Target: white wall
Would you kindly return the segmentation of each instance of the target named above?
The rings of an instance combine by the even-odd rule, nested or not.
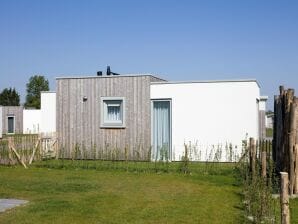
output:
[[[41,110],[33,109],[27,109],[29,110],[24,109],[23,112],[23,133],[26,134],[38,134],[40,130],[41,118]]]
[[[273,118],[275,117],[266,115],[266,128],[273,128],[273,121],[274,123]]]
[[[240,155],[242,148],[242,142],[247,136],[257,138],[258,136],[258,112],[257,101],[260,97],[260,92],[259,87],[256,81],[249,81],[245,82],[211,82],[171,83],[163,84],[151,83],[151,99],[155,99],[168,98],[172,99],[172,160],[180,160],[184,151],[184,143],[191,143],[196,155],[192,155],[192,159],[204,161],[209,160],[214,160],[214,155],[217,150],[222,152],[221,161],[228,161],[231,154],[226,152],[231,150],[227,146],[232,143],[232,151],[236,153]],[[235,156],[232,160],[238,160]]]
[[[45,133],[49,133],[56,132],[56,93],[54,92],[41,92],[41,125],[40,132]]]
[[[269,97],[262,96],[260,97],[259,106],[259,110],[262,111],[266,111],[266,105],[268,98]]]

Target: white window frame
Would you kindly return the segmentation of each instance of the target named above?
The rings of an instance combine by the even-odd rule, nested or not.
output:
[[[5,133],[9,135],[10,133],[11,135],[15,134],[15,115],[7,115],[7,120],[6,118],[7,122],[7,133]],[[9,130],[9,128],[8,119],[12,117],[13,119],[13,132],[8,133],[10,132],[8,132]]]
[[[101,103],[100,104],[101,108],[100,110],[101,118],[100,127],[103,128],[125,128],[125,97],[101,97],[100,99]],[[110,121],[106,120],[107,112],[107,105],[106,101],[120,101],[120,111],[121,121],[117,122],[118,121]]]

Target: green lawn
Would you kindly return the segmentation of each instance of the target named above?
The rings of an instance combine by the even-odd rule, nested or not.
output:
[[[12,198],[25,199],[31,201],[28,205],[14,209],[4,213],[0,213],[0,223],[123,223],[242,223],[243,212],[241,206],[240,187],[236,186],[232,172],[225,172],[224,174],[210,175],[198,172],[187,175],[172,172],[168,173],[140,172],[128,172],[116,170],[55,169],[31,167],[27,170],[21,167],[0,167],[0,198]]]
[[[298,199],[294,199],[296,200],[291,200],[290,203],[290,209],[291,223],[298,223]]]

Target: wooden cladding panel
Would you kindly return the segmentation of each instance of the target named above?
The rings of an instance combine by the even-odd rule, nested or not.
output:
[[[85,157],[95,157],[92,154],[92,146],[95,145],[98,154],[100,150],[108,148],[113,149],[117,148],[123,151],[126,146],[128,149],[129,157],[133,159],[134,150],[141,152],[141,156],[145,156],[150,148],[151,144],[151,121],[150,88],[151,76],[138,76],[124,77],[119,76],[115,77],[62,79],[57,79],[57,129],[60,145],[64,152],[63,156],[70,159],[76,144],[82,149],[85,147]],[[100,125],[101,112],[100,97],[125,97],[125,128],[101,128]],[[83,102],[83,97],[87,97],[87,101]]]
[[[265,139],[266,137],[266,126],[265,122],[266,118],[266,112],[264,110],[260,110],[259,113],[259,138],[261,139]]]
[[[3,106],[2,109],[2,128],[3,134],[7,134],[8,129],[8,125],[7,116],[9,115],[13,115],[15,118],[14,122],[15,126],[15,133],[19,134],[22,133],[23,133],[23,107],[21,106]]]

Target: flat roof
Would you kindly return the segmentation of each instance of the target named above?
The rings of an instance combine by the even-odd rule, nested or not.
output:
[[[161,78],[156,75],[148,73],[149,74],[144,73],[146,74],[139,73],[141,74],[129,74],[111,75],[109,76],[105,75],[99,76],[95,75],[91,76],[90,75],[84,76],[80,75],[76,76],[66,76],[56,77],[57,81],[59,79],[80,79],[97,78],[107,78],[124,77],[134,77],[149,76],[162,80],[166,81],[166,80]]]
[[[146,74],[139,73],[141,74],[128,74],[118,75],[114,75],[106,76],[108,75],[98,76],[95,75],[91,76],[68,76],[62,77],[64,76],[58,77],[56,77],[57,80],[62,79],[79,79],[98,78],[104,78],[123,77],[131,77],[146,76],[150,76],[159,79],[164,81],[159,81],[151,82],[152,85],[165,84],[181,84],[200,83],[222,83],[245,82],[256,82],[260,89],[260,86],[257,80],[255,79],[237,79],[217,80],[200,80],[180,81],[168,81],[164,79],[157,76],[158,75],[147,73],[149,74],[144,73]]]
[[[231,82],[229,83],[238,82],[255,82],[260,88],[260,86],[257,80],[255,79],[229,79],[225,80],[200,80],[182,81],[177,81],[159,82],[155,82],[151,83],[152,85],[167,84],[183,84],[200,83],[226,83]]]

